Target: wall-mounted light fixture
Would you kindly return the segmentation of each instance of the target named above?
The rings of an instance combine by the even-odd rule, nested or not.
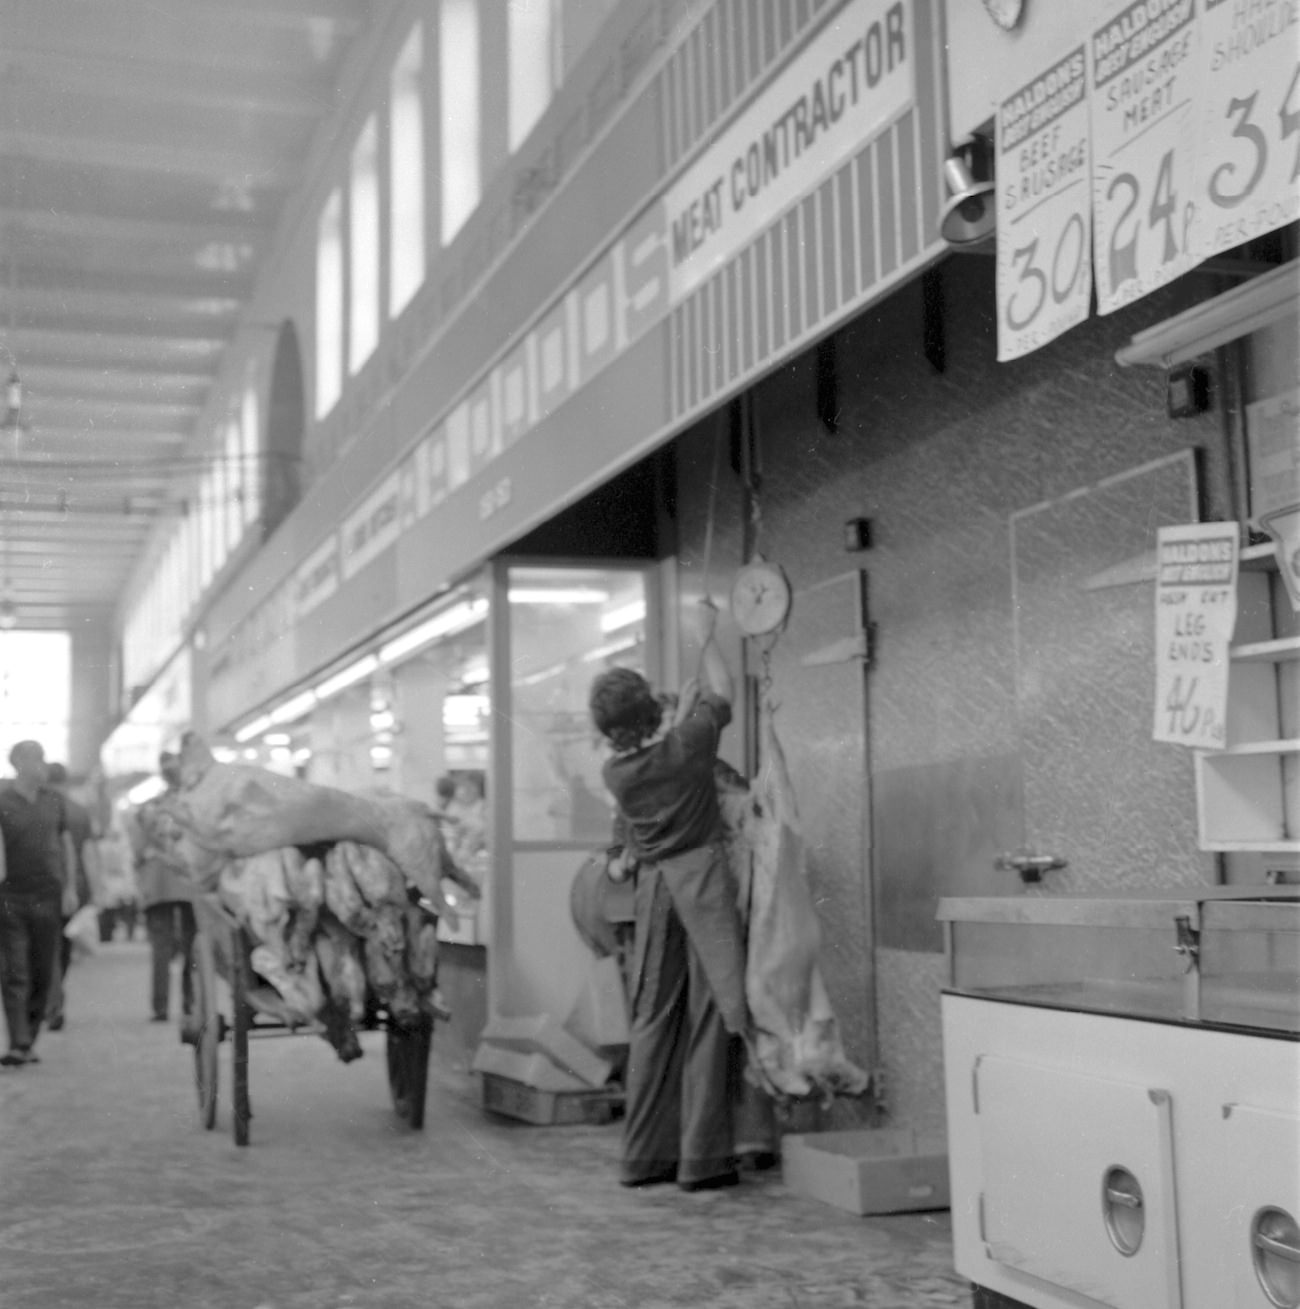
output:
[[[976,135],[967,144],[954,150],[944,165],[944,175],[950,196],[941,216],[940,234],[948,244],[959,247],[971,247],[981,245],[993,237],[996,223],[993,180],[981,180],[986,172],[992,173],[989,158],[991,152],[985,138]]]

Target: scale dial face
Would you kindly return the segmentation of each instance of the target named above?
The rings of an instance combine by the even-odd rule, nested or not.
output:
[[[747,636],[765,635],[775,631],[785,622],[789,612],[792,596],[790,585],[784,573],[778,566],[757,560],[740,569],[734,581],[731,598],[732,615],[739,629]]]
[[[1018,23],[1022,14],[1024,0],[983,0],[986,10],[994,23],[1004,30],[1012,30]]]

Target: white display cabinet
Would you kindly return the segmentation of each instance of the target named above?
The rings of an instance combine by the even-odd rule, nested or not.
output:
[[[1300,856],[1300,633],[1283,589],[1272,544],[1243,550],[1238,590],[1238,618],[1230,656],[1226,749],[1197,753],[1195,763],[1200,846],[1205,850]]]
[[[949,973],[942,1006],[955,1269],[975,1285],[979,1309],[1298,1309],[1300,1295],[1300,887],[1207,888],[1106,897],[1013,897],[940,901]]]

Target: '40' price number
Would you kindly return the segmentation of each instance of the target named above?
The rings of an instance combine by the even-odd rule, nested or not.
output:
[[[1220,743],[1224,740],[1224,727],[1211,705],[1198,702],[1197,695],[1199,678],[1195,676],[1186,677],[1177,673],[1172,679],[1165,698],[1164,709],[1168,717],[1168,735]]]
[[[1183,205],[1180,231],[1176,231],[1176,221],[1179,211],[1179,194],[1175,184],[1175,150],[1171,147],[1161,158],[1145,212],[1137,213],[1144,200],[1142,184],[1133,172],[1119,172],[1111,181],[1106,192],[1106,201],[1113,202],[1118,197],[1122,208],[1111,229],[1107,264],[1109,285],[1112,295],[1127,282],[1139,279],[1139,246],[1143,228],[1156,234],[1160,267],[1173,262],[1185,248],[1194,208],[1190,201]]]
[[[1209,178],[1208,193],[1212,203],[1221,209],[1232,209],[1247,201],[1257,189],[1268,167],[1269,153],[1269,136],[1256,119],[1260,91],[1254,90],[1247,96],[1229,100],[1223,117],[1233,122],[1231,137],[1244,143],[1238,148],[1238,158],[1225,160],[1214,169]],[[1300,63],[1275,114],[1265,114],[1265,121],[1271,126],[1275,118],[1280,127],[1279,143],[1284,144],[1292,135],[1300,137],[1300,106],[1297,102],[1297,91],[1300,86]],[[1298,140],[1289,180],[1292,184],[1300,175],[1300,140]]]
[[[1006,302],[1006,322],[1013,331],[1022,332],[1031,327],[1050,300],[1056,307],[1064,304],[1074,290],[1085,268],[1087,234],[1083,216],[1076,209],[1057,235],[1049,266],[1045,269],[1039,262],[1040,239],[1036,237],[1014,250],[1010,263],[1020,271],[1016,289]]]

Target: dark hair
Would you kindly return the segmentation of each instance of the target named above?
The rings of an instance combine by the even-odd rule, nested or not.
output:
[[[51,785],[62,785],[67,782],[68,776],[66,766],[60,762],[55,762],[47,764],[47,782]]]
[[[440,800],[449,801],[454,797],[456,786],[455,780],[449,776],[445,775],[438,778],[435,783],[435,793]]]
[[[644,677],[636,671],[625,668],[613,668],[601,674],[593,681],[589,695],[589,707],[594,724],[618,751],[634,750],[658,730],[663,714],[663,705],[654,695]]]

